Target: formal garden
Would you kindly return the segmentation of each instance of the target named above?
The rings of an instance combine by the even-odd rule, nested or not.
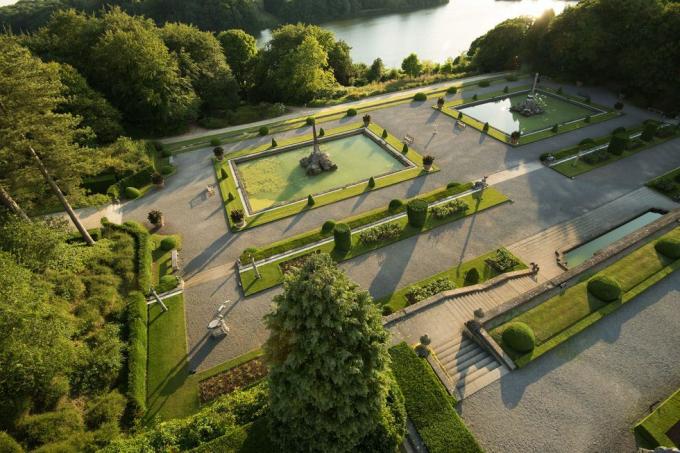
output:
[[[634,428],[634,432],[639,439],[640,444],[646,448],[652,449],[661,446],[669,448],[676,448],[680,447],[680,389],[652,409],[650,414],[636,424]]]

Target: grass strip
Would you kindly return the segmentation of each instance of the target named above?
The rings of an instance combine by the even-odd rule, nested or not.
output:
[[[594,163],[589,163],[581,158],[575,159],[549,167],[566,177],[574,177],[588,172],[626,158],[680,136],[680,132],[677,132],[667,137],[656,137],[651,141],[647,142],[638,138],[631,142],[633,146],[625,150],[622,154],[618,156],[608,152],[604,148],[603,152],[607,152],[607,159],[603,161]],[[610,141],[611,135],[598,138],[598,144],[604,144]],[[641,126],[628,130],[632,133],[641,130]],[[576,154],[577,151],[570,155]],[[567,151],[563,149],[561,152]]]
[[[672,261],[656,252],[653,241],[644,245],[596,274],[614,278],[622,288],[622,296],[619,300],[607,303],[591,295],[587,289],[587,281],[583,281],[569,288],[562,293],[498,326],[490,331],[491,336],[515,361],[518,367],[524,366],[616,310],[668,275],[680,268],[680,260]],[[533,329],[536,339],[536,346],[531,352],[523,354],[517,352],[503,342],[502,333],[511,322],[524,322]],[[662,237],[680,239],[680,228],[676,228]]]
[[[474,268],[478,270],[479,280],[476,284],[482,283],[503,273],[490,266],[486,263],[486,259],[493,259],[496,255],[496,251],[492,251],[468,261],[458,264],[458,265],[402,288],[388,296],[376,300],[376,303],[383,307],[389,307],[392,313],[403,308],[410,304],[407,298],[407,294],[416,287],[421,287],[441,278],[446,278],[455,284],[456,288],[461,288],[467,286],[465,279],[467,272]],[[519,263],[514,267],[504,272],[509,272],[528,268],[525,264],[517,257],[507,252]]]
[[[345,223],[353,229],[358,228],[363,226],[406,211],[406,205],[410,200],[418,198],[431,203],[450,196],[472,189],[474,183],[466,183],[449,188],[440,188],[422,195],[403,200],[403,205],[396,209],[392,210],[387,207],[379,208],[339,220],[338,223]],[[318,229],[308,231],[285,239],[260,248],[251,248],[244,250],[240,257],[242,263],[247,264],[251,262],[251,257],[256,260],[261,260],[282,253],[311,244],[332,236],[332,232],[323,233],[320,226]]]
[[[240,231],[261,225],[329,204],[405,181],[423,175],[438,171],[438,167],[433,166],[429,173],[423,169],[423,156],[410,147],[405,156],[417,166],[409,168],[381,177],[375,178],[375,187],[371,188],[368,180],[354,185],[314,196],[315,205],[309,206],[306,200],[290,203],[277,208],[256,213],[245,218],[245,226],[238,228],[228,214],[233,210],[240,209],[245,212],[243,202],[238,194],[236,183],[236,179],[228,160],[214,161],[214,166],[224,207],[227,212],[227,221],[232,231]],[[363,128],[363,123],[356,122],[326,131],[326,137],[332,136]],[[271,149],[271,145],[267,144],[257,148],[244,150],[231,154],[229,159],[255,154]],[[385,141],[398,152],[402,149],[403,143],[396,137],[388,133]],[[312,139],[311,134],[284,141],[278,147],[306,142]],[[371,123],[368,129],[380,138],[384,129],[375,123]],[[226,179],[223,174],[227,175]]]
[[[674,442],[666,434],[668,430],[680,421],[680,390],[677,390],[651,413],[637,424],[634,428],[634,432],[644,440],[648,445],[644,446],[652,449],[660,446],[671,447],[680,447],[680,445]]]
[[[549,129],[543,131],[526,135],[522,135],[517,143],[513,143],[509,135],[504,132],[497,129],[490,125],[485,133],[489,136],[502,142],[517,146],[530,143],[575,130],[588,125],[597,123],[608,120],[619,115],[619,113],[600,105],[591,102],[589,105],[604,111],[605,113],[593,116],[588,120],[584,119],[572,122],[568,124],[560,124],[557,133]],[[514,93],[529,90],[529,85],[511,88],[507,91],[497,91],[480,95],[475,99],[471,98],[459,99],[446,103],[441,110],[444,114],[458,120],[459,111],[454,108],[454,107],[472,102],[489,99]],[[483,133],[485,124],[484,123],[464,114],[461,121]],[[544,87],[539,89],[573,101],[583,103],[584,99],[574,96],[558,92],[550,88]]]
[[[405,398],[405,405],[408,417],[413,423],[430,453],[471,453],[482,452],[481,448],[454,408],[456,402],[454,398],[448,394],[425,359],[419,358],[413,350],[405,342],[393,347],[389,350],[392,360],[392,369],[396,380]]]
[[[223,144],[251,139],[259,136],[259,130],[262,125],[248,127],[224,133],[217,133],[175,142],[164,145],[165,149],[174,153],[191,151],[198,148],[210,146],[212,140],[217,139]],[[358,105],[351,105],[357,112],[363,114],[371,111],[403,104],[413,102],[413,94],[405,94],[401,96],[386,100],[382,99],[373,101],[367,101]],[[504,75],[466,82],[453,82],[447,87],[431,89],[423,88],[423,92],[429,97],[444,94],[452,87],[459,89],[476,86],[484,79],[492,84],[506,80],[509,76]],[[273,121],[263,125],[268,127],[270,134],[283,132],[305,126],[307,117],[303,116],[284,120]],[[346,116],[348,106],[339,106],[326,109],[319,114],[311,116],[319,123],[337,120]],[[513,80],[522,75],[514,75]]]
[[[335,251],[333,242],[323,244],[287,258],[258,266],[261,275],[258,279],[252,269],[240,273],[241,282],[246,296],[277,286],[283,282],[283,273],[278,264],[294,258],[319,251],[329,253],[335,261],[340,262],[359,256],[443,225],[477,213],[494,206],[509,201],[505,195],[493,188],[489,187],[483,191],[464,196],[458,199],[468,204],[469,209],[463,213],[453,215],[440,219],[433,216],[431,212],[427,215],[425,224],[421,229],[409,225],[407,216],[388,222],[401,227],[401,234],[393,239],[367,245],[360,243],[358,235],[352,234],[352,248],[346,253]]]
[[[665,174],[651,180],[646,185],[656,191],[670,198],[675,201],[680,201],[680,167],[679,167]]]

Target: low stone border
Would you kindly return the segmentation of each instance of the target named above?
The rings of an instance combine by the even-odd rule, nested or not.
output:
[[[426,358],[426,359],[438,378],[444,386],[449,394],[453,396],[458,400],[460,400],[460,395],[457,391],[454,382],[446,371],[442,366],[435,354],[431,349],[429,353]]]
[[[482,348],[486,350],[494,356],[497,360],[503,364],[510,370],[515,370],[517,367],[512,359],[493,339],[483,327],[476,320],[472,320],[465,323],[467,331],[473,340]]]
[[[482,329],[487,330],[494,328],[520,313],[525,312],[572,286],[579,283],[581,275],[587,272],[596,272],[609,265],[620,258],[621,253],[640,247],[642,241],[652,236],[677,227],[680,222],[680,207],[660,218],[637,231],[613,243],[588,260],[527,292],[489,311],[484,317],[479,320]]]
[[[497,276],[483,283],[464,287],[442,292],[424,300],[406,307],[390,315],[383,318],[383,325],[386,327],[405,318],[415,314],[432,306],[444,302],[449,298],[475,292],[482,292],[508,280],[534,274],[531,269],[508,272]]]

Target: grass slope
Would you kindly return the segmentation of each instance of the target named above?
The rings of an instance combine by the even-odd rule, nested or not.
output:
[[[653,240],[598,273],[615,279],[621,286],[622,296],[619,300],[607,303],[598,299],[587,291],[587,280],[569,288],[562,293],[498,326],[490,331],[491,335],[515,361],[518,366],[523,366],[555,347],[617,309],[671,273],[680,268],[680,260],[672,261],[656,252]],[[533,351],[525,354],[519,354],[503,342],[502,333],[509,324],[516,321],[526,323],[532,328],[536,337],[536,346]],[[677,228],[663,236],[680,238],[680,228]]]

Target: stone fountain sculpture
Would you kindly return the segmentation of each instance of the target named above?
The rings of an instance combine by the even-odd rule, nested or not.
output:
[[[544,113],[543,101],[541,100],[539,96],[536,92],[536,88],[538,80],[539,75],[540,74],[536,73],[532,89],[530,93],[527,97],[522,103],[515,105],[510,108],[511,111],[519,113],[524,116],[528,117]]]
[[[299,160],[300,164],[306,171],[307,175],[314,176],[326,171],[333,171],[337,170],[337,165],[331,161],[330,156],[320,150],[315,124],[313,124],[313,152],[308,156]]]

